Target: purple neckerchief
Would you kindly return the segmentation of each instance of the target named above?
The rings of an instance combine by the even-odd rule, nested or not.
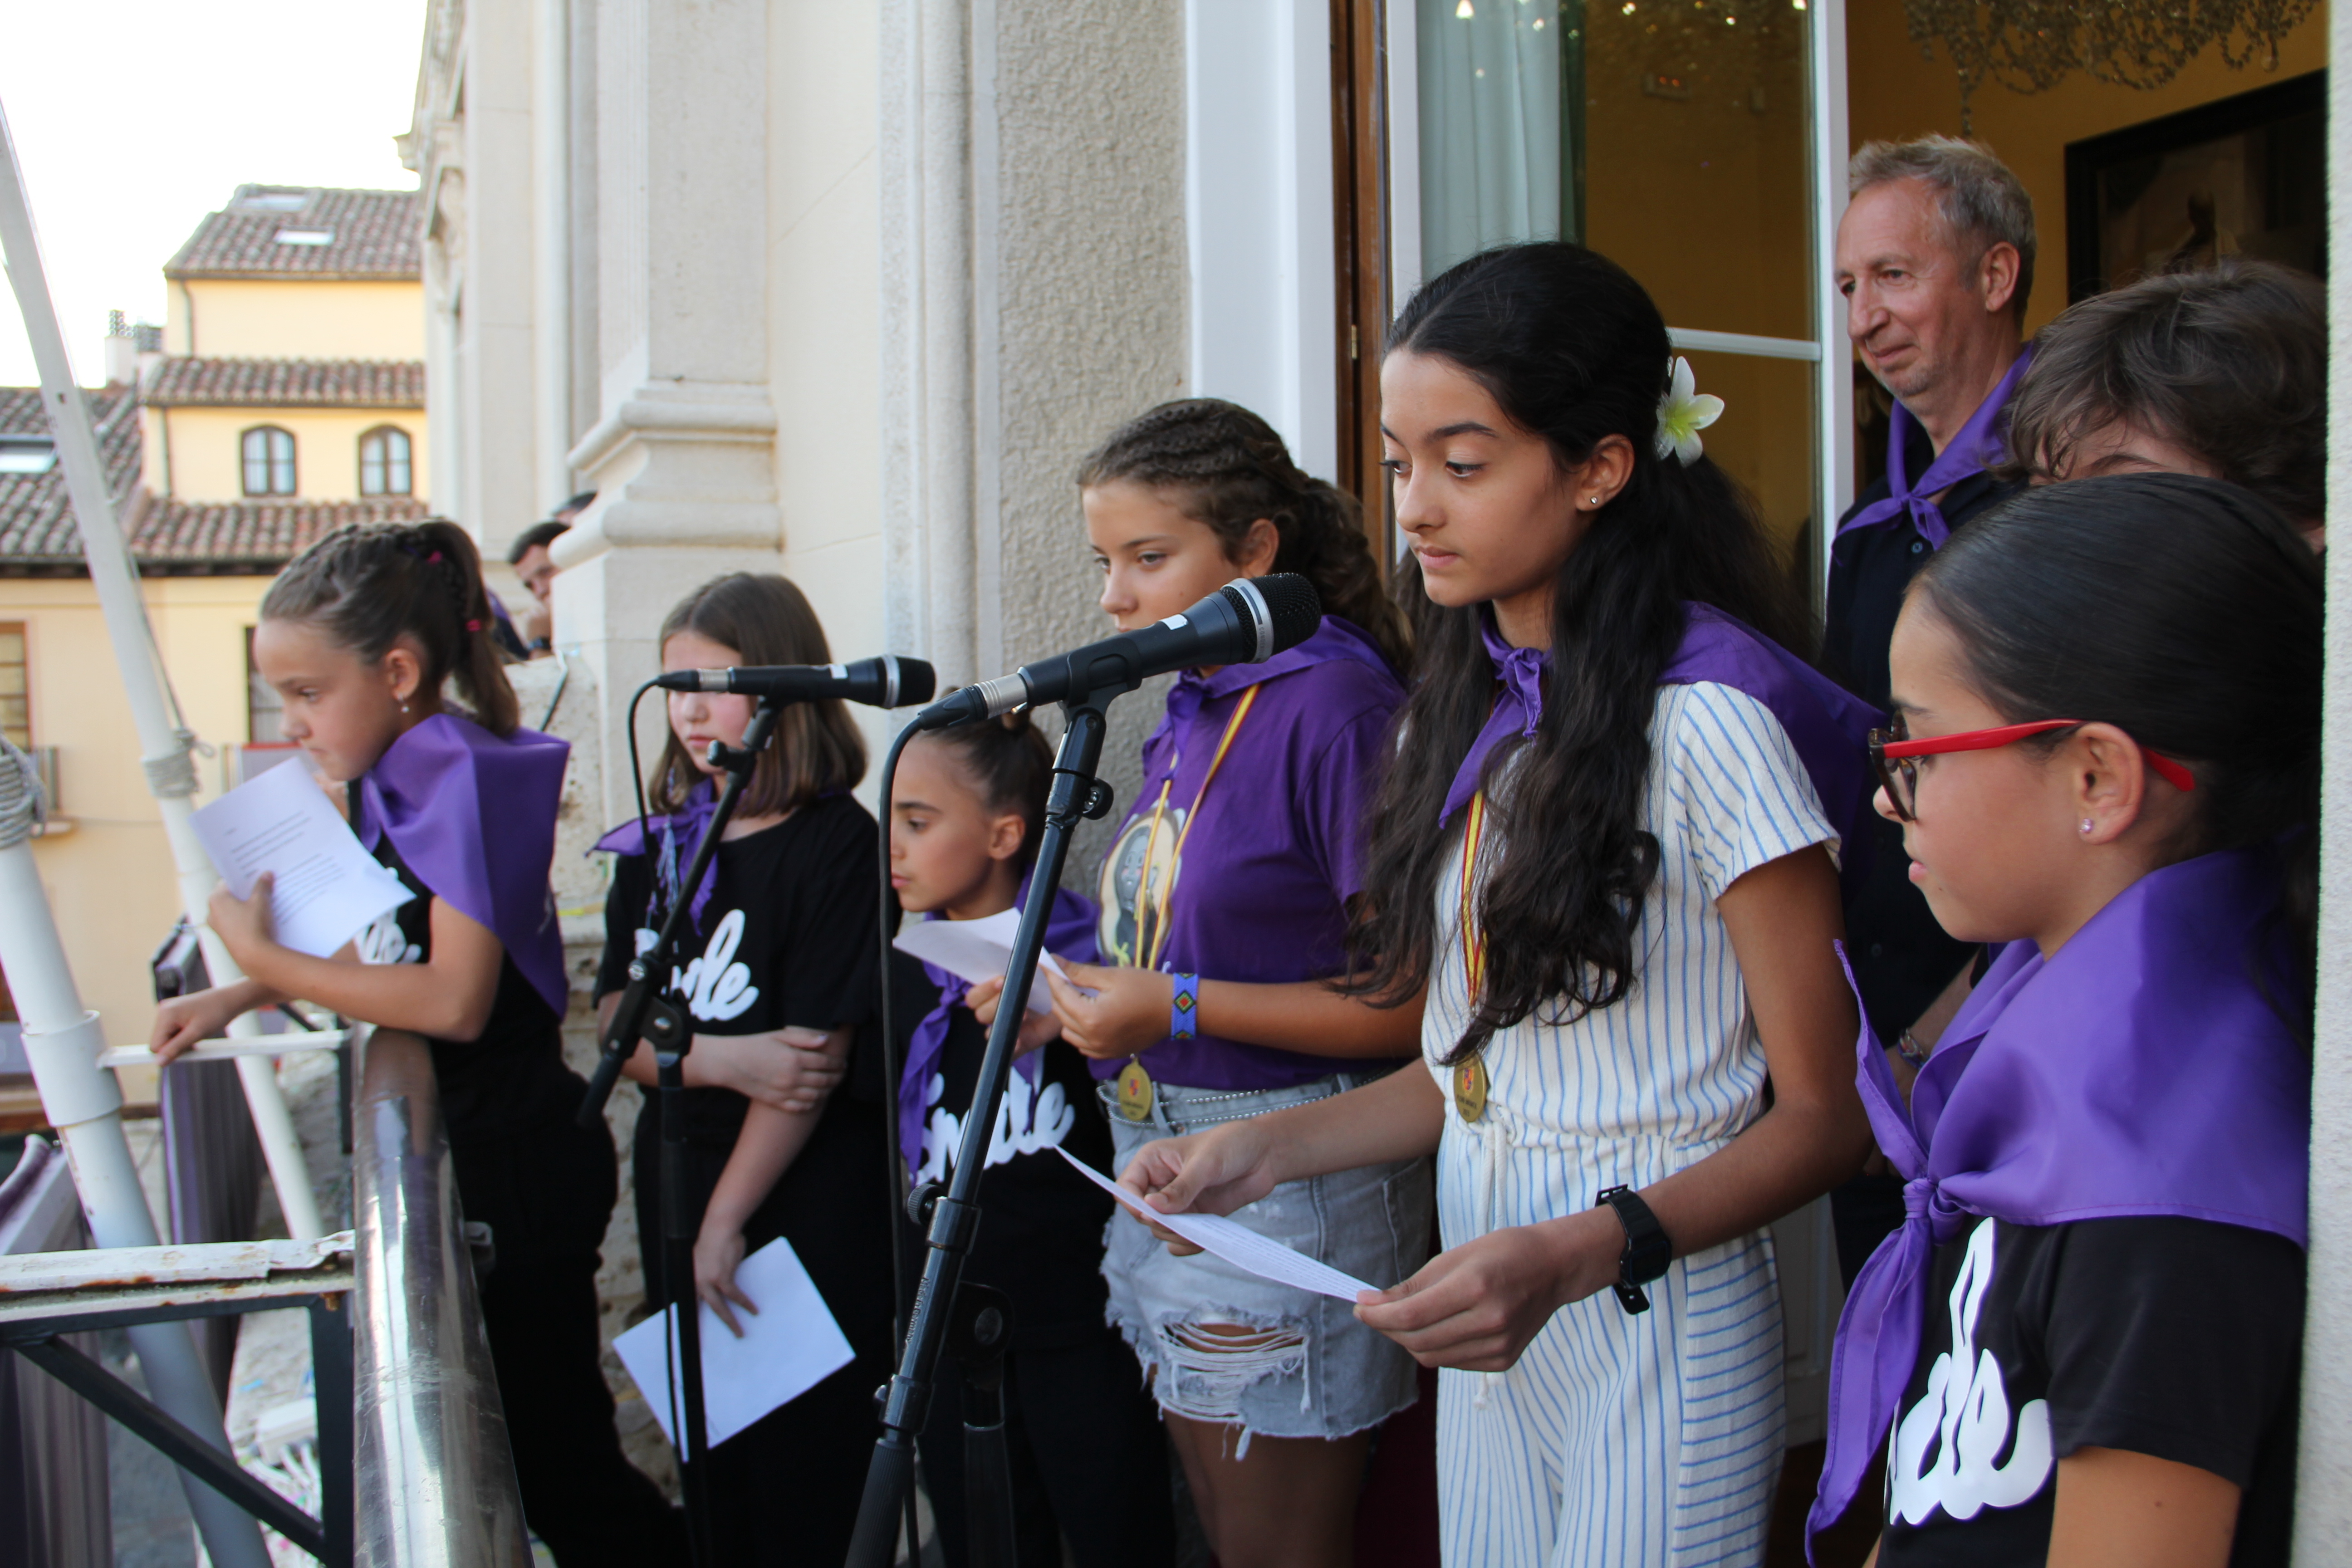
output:
[[[2294,995],[2275,921],[2281,882],[2268,849],[2210,854],[2152,871],[2111,900],[2046,963],[2032,942],[2009,942],[1954,1019],[1915,1083],[1908,1114],[1865,1017],[1857,1044],[1857,1082],[1881,1151],[1905,1179],[1906,1223],[1878,1247],[1857,1278],[1839,1325],[1831,1381],[1828,1444],[1808,1539],[1843,1516],[1892,1425],[1918,1354],[1930,1256],[1976,1215],[2035,1227],[2104,1217],[2177,1215],[2268,1231],[2305,1246],[2310,1058],[2270,998]]]
[[[2034,355],[2030,343],[1943,451],[1937,455],[1916,482],[1906,481],[1908,439],[1916,421],[1903,403],[1895,402],[1891,416],[1886,476],[1891,494],[1857,510],[1838,531],[1840,534],[1881,524],[1908,512],[1918,533],[1931,550],[1939,550],[1949,537],[1949,526],[1931,497],[1998,461],[2003,448],[2001,423],[2009,401]]]
[[[926,962],[923,973],[939,990],[939,1001],[912,1032],[898,1091],[899,1148],[911,1173],[921,1169],[928,1121],[927,1090],[941,1058],[954,1009],[961,1005],[972,983]],[[1099,911],[1093,901],[1066,888],[1059,888],[1046,920],[1045,951],[1070,962],[1095,963],[1099,957],[1095,932]],[[1034,1088],[1041,1080],[1043,1050],[1016,1058],[1015,1066]],[[1029,890],[1029,873],[1024,872],[1013,907],[1024,909]],[[934,910],[925,916],[926,921],[944,918]]]
[[[657,924],[656,910],[665,910],[675,902],[680,882],[716,813],[716,791],[707,777],[691,785],[684,805],[675,812],[647,817],[643,824],[634,818],[609,831],[593,845],[589,853],[608,852],[632,856],[648,854],[644,828],[650,827],[657,837],[661,853],[651,857],[656,875],[656,904],[646,912],[647,924]],[[719,863],[715,856],[690,900],[689,915],[696,931],[701,930],[702,916],[715,889]]]
[[[1195,670],[1183,670],[1168,691],[1161,721],[1144,742],[1141,755],[1147,778],[1170,771],[1167,750],[1180,742],[1205,703],[1292,671],[1350,657],[1394,679],[1396,675],[1370,638],[1349,620],[1326,613],[1317,631],[1303,642],[1261,663],[1227,665],[1205,679]]]
[[[440,712],[400,735],[358,783],[354,827],[370,851],[386,836],[409,870],[432,893],[491,931],[560,1019],[570,997],[550,879],[557,812],[570,749],[568,742],[524,728],[500,739],[469,719]]]
[[[1675,657],[1659,677],[1660,685],[1715,682],[1742,692],[1764,706],[1780,723],[1814,785],[1825,815],[1841,837],[1842,879],[1851,885],[1867,860],[1871,843],[1871,798],[1874,789],[1868,763],[1867,735],[1880,721],[1877,712],[1769,639],[1712,605],[1687,603],[1685,630]],[[1511,647],[1498,636],[1489,612],[1481,610],[1481,632],[1501,688],[1493,710],[1454,778],[1440,822],[1450,820],[1479,789],[1487,755],[1508,735],[1534,736],[1542,713],[1541,674],[1549,658],[1547,650]]]

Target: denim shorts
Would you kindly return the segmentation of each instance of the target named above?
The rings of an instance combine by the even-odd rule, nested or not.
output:
[[[1207,1253],[1176,1257],[1144,1225],[1120,1211],[1108,1222],[1104,1271],[1108,1288],[1107,1316],[1135,1349],[1164,1413],[1239,1429],[1237,1455],[1245,1455],[1251,1436],[1335,1439],[1373,1427],[1416,1400],[1416,1367],[1409,1353],[1353,1317],[1353,1304],[1265,1281]],[[1288,1183],[1231,1215],[1235,1221],[1379,1288],[1391,1287],[1417,1270],[1431,1255],[1433,1193],[1431,1162],[1420,1157]],[[1132,1121],[1118,1109],[1115,1080],[1097,1086],[1114,1136],[1114,1168],[1121,1173],[1144,1143],[1329,1098],[1381,1075],[1347,1073],[1278,1090],[1231,1092],[1156,1084],[1151,1117]],[[1210,1325],[1238,1327],[1244,1334],[1199,1332]]]

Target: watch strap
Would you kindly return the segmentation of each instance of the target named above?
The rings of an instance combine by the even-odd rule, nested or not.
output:
[[[1670,1238],[1645,1201],[1632,1187],[1621,1184],[1601,1190],[1597,1202],[1611,1206],[1624,1231],[1627,1242],[1620,1258],[1619,1278],[1612,1283],[1622,1305],[1629,1314],[1647,1310],[1651,1302],[1641,1287],[1663,1276],[1672,1262],[1673,1251]]]

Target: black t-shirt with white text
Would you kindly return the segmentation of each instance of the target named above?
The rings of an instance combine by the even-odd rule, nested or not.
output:
[[[887,1338],[889,1206],[893,1205],[883,1141],[878,1042],[867,1027],[877,1000],[877,828],[870,814],[853,798],[839,795],[813,802],[776,825],[719,845],[713,889],[698,922],[687,928],[666,989],[683,1005],[697,1036],[752,1035],[787,1027],[858,1029],[848,1077],[833,1092],[806,1143],[743,1228],[747,1253],[786,1236],[855,1344],[862,1336],[850,1319],[878,1303],[882,1335]],[[599,997],[625,988],[628,963],[655,941],[652,861],[639,855],[617,857],[606,912],[607,941],[596,984]],[[729,1089],[684,1089],[693,1214],[699,1215],[740,1132],[750,1101]],[[647,1088],[632,1151],[647,1280],[659,1279],[659,1091]]]
[[[1066,1163],[1057,1148],[1108,1175],[1112,1152],[1110,1137],[1084,1056],[1058,1038],[1040,1049],[1040,1079],[1034,1087],[1017,1066],[1011,1071],[977,1194],[982,1215],[964,1277],[1004,1292],[1013,1300],[1014,1344],[1040,1349],[1084,1342],[1104,1332],[1103,1232],[1115,1203]],[[925,1124],[930,1146],[916,1178],[948,1184],[964,1114],[970,1107],[988,1039],[972,1012],[954,1006],[937,1071],[938,1098],[926,1094]],[[893,953],[893,1022],[902,1061],[915,1027],[939,1003],[940,990],[908,954]],[[921,1233],[909,1223],[905,1233],[909,1253],[919,1269]]]
[[[1927,1282],[1921,1350],[1895,1416],[1879,1562],[1886,1568],[2041,1563],[2048,1555],[2059,1460],[2085,1447],[2123,1450],[2196,1467],[2238,1485],[2242,1493],[2231,1564],[2248,1568],[2286,1562],[2293,1508],[2305,1254],[2285,1237],[2233,1226],[2171,1216],[2100,1219],[2038,1228],[1981,1219],[1935,1252]]]
[[[469,1145],[567,1121],[576,1112],[585,1084],[563,1064],[560,1019],[521,972],[510,952],[503,952],[492,1009],[481,1033],[471,1041],[429,1040],[441,1115],[452,1145]],[[415,897],[358,933],[353,944],[361,961],[375,963],[425,963],[432,952],[430,907],[435,896],[404,863],[387,833],[380,837],[373,857],[395,874]]]

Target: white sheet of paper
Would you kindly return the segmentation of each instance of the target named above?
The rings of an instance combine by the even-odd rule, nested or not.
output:
[[[698,1304],[707,1445],[715,1447],[824,1380],[854,1359],[851,1348],[789,1241],[780,1237],[747,1257],[737,1271],[737,1283],[760,1309],[756,1315],[735,1309],[745,1335],[738,1340],[709,1306]],[[678,1446],[664,1375],[678,1366],[674,1306],[614,1337],[614,1348],[674,1448]],[[685,1394],[682,1376],[675,1388],[678,1415],[683,1420]]]
[[[1061,1155],[1093,1183],[1113,1195],[1120,1204],[1245,1271],[1272,1281],[1352,1303],[1360,1292],[1380,1289],[1295,1249],[1266,1237],[1223,1215],[1160,1214],[1139,1201],[1133,1194],[1059,1147]]]
[[[898,949],[974,984],[1007,975],[1021,911],[1009,910],[973,921],[916,921],[904,926],[893,942]],[[1051,1011],[1051,996],[1042,984],[1033,984],[1027,1010],[1040,1014]],[[1066,979],[1066,974],[1052,952],[1043,952],[1041,964]]]
[[[373,921],[405,903],[410,896],[396,876],[368,854],[304,766],[275,766],[193,814],[193,826],[217,871],[236,898],[248,898],[258,874],[274,874],[270,910],[277,940],[289,948],[315,956],[330,956]]]

